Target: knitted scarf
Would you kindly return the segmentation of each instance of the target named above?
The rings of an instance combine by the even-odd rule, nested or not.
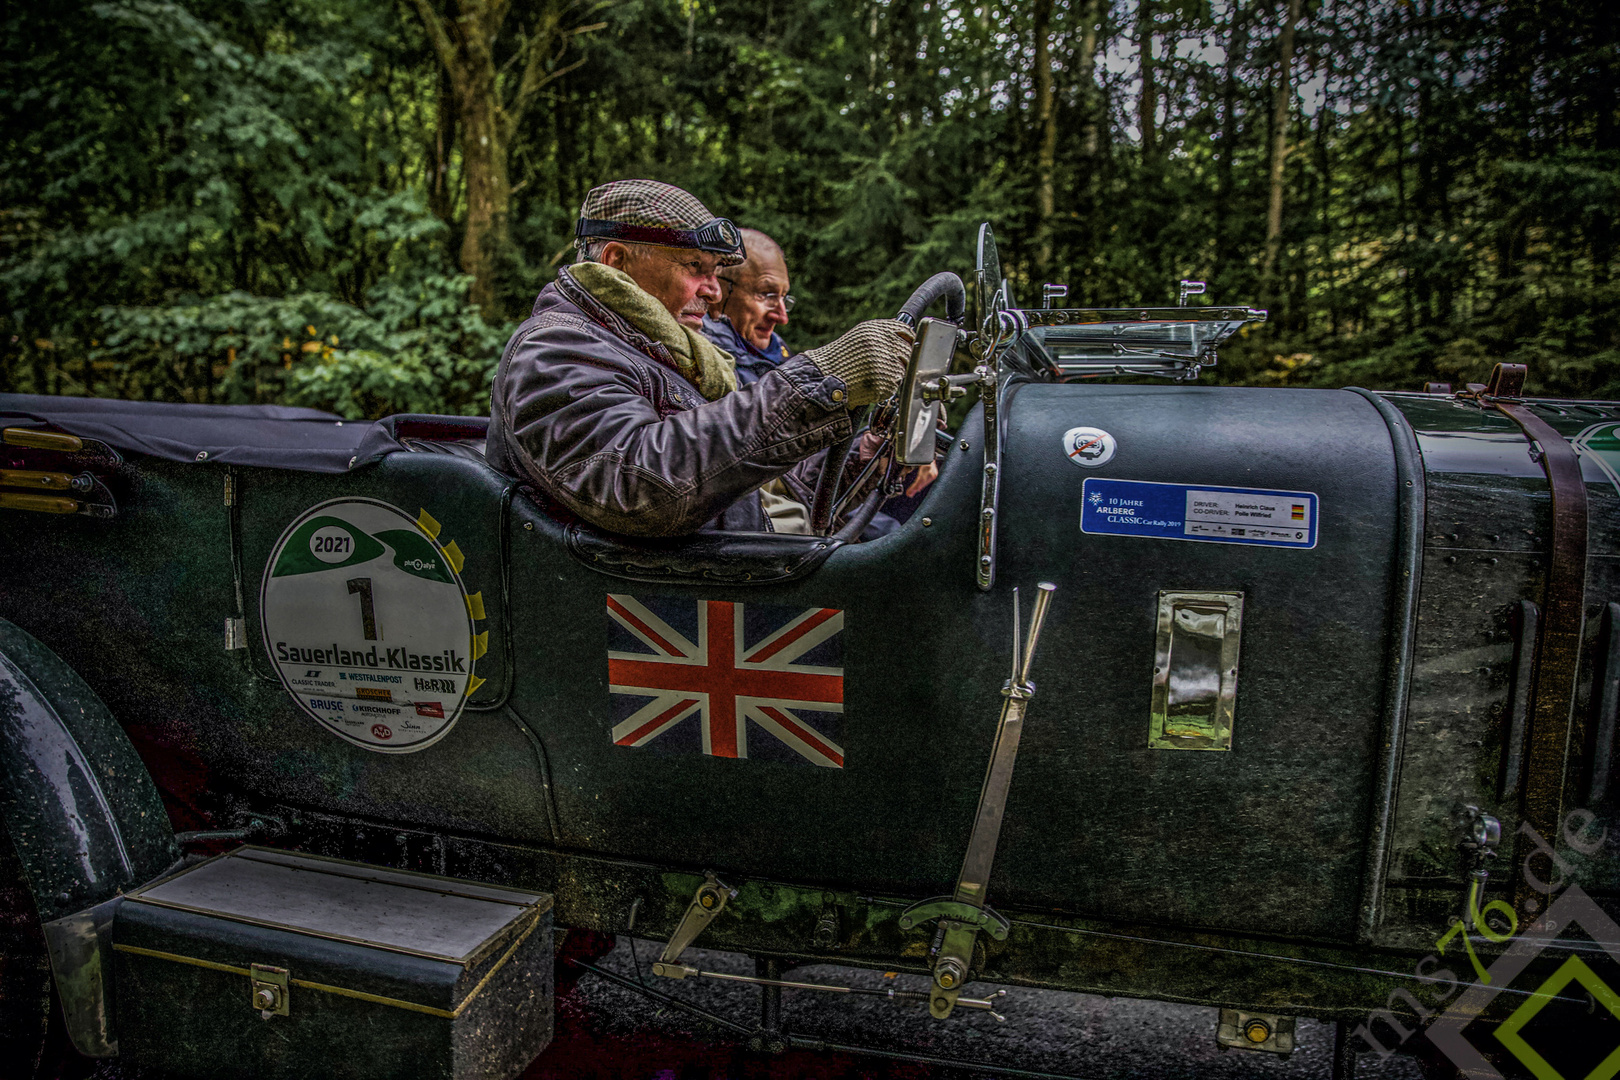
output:
[[[582,262],[567,267],[569,275],[598,301],[667,349],[678,372],[692,382],[707,400],[713,401],[736,389],[738,385],[734,358],[712,343],[697,330],[680,323],[661,302],[645,291],[627,273],[600,263]]]

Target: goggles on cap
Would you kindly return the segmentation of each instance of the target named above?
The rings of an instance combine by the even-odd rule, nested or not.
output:
[[[695,229],[635,225],[607,220],[581,218],[577,223],[575,236],[579,239],[603,239],[695,249],[723,255],[745,255],[740,229],[729,219],[715,218]]]

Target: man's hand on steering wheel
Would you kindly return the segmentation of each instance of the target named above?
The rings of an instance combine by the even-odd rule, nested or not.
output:
[[[845,381],[850,408],[874,405],[895,396],[906,376],[917,337],[913,327],[928,307],[939,300],[946,303],[948,321],[959,324],[965,310],[965,290],[957,275],[941,271],[915,290],[895,319],[862,322],[829,344],[802,354],[826,374]],[[811,531],[826,536],[833,524],[835,495],[854,441],[853,435],[830,447],[810,508]],[[893,476],[892,459],[879,480],[879,493],[853,514],[849,528],[857,535],[875,511]],[[938,471],[930,467],[913,481],[911,490],[920,491]],[[889,429],[889,421],[874,426]]]
[[[915,339],[914,331],[898,319],[862,321],[831,343],[799,354],[813,363],[825,374],[842,379],[846,385],[848,397],[846,404],[852,408],[872,404],[886,399],[895,393],[905,373]]]

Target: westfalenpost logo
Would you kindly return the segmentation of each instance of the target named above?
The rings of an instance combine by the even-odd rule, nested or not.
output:
[[[1436,943],[1436,951],[1418,962],[1415,979],[1443,990],[1430,1009],[1405,989],[1393,992],[1390,1005],[1401,999],[1420,1020],[1434,1019],[1424,1034],[1469,1080],[1499,1080],[1527,1074],[1539,1080],[1608,1080],[1620,1073],[1620,927],[1575,881],[1575,868],[1527,824],[1518,829],[1531,849],[1518,872],[1533,894],[1521,908],[1533,921],[1522,928],[1515,910],[1500,899],[1480,906],[1478,888],[1470,894],[1468,923],[1458,918]],[[1355,1033],[1384,1056],[1416,1032],[1400,1023],[1391,1008],[1377,1011]],[[1574,811],[1562,821],[1563,839],[1570,850],[1590,857],[1603,847],[1608,833],[1588,811]],[[1508,946],[1487,969],[1477,953],[1471,931],[1487,941]],[[1466,983],[1440,964],[1458,958],[1458,943],[1473,968],[1474,980]],[[1374,1025],[1396,1037],[1393,1046],[1375,1036]],[[1436,1018],[1435,1008],[1450,1001]]]

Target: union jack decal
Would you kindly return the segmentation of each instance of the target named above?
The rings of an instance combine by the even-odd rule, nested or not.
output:
[[[622,593],[607,596],[609,689],[614,703],[613,741],[616,745],[702,753],[715,757],[765,759],[842,769],[845,755],[836,741],[843,712],[842,610],[658,598],[643,601]]]

